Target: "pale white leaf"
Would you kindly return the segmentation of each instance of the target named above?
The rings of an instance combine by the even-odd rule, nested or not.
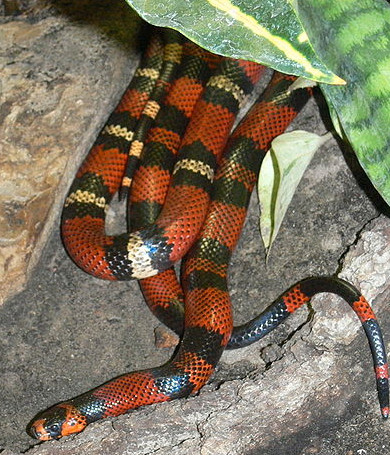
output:
[[[308,132],[298,130],[293,132],[283,134],[277,137],[272,143],[271,148],[264,158],[260,171],[258,185],[258,191],[261,211],[260,220],[260,229],[265,248],[269,251],[278,232],[294,193],[307,167],[318,148],[331,137],[331,133],[328,133],[323,136]]]

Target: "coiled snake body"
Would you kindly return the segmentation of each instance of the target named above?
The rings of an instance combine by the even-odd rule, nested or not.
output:
[[[369,305],[354,287],[335,277],[308,278],[289,289],[261,315],[243,326],[234,328],[227,284],[227,270],[231,254],[238,240],[261,161],[273,138],[283,132],[308,99],[309,93],[305,88],[289,92],[289,87],[295,78],[276,73],[267,89],[229,138],[236,114],[262,73],[264,68],[254,63],[217,57],[188,42],[183,43],[177,32],[165,31],[163,40],[157,35],[151,42],[144,58],[120,104],[109,120],[77,174],[65,203],[62,224],[63,239],[69,254],[80,267],[94,276],[111,280],[139,279],[145,297],[154,314],[183,337],[173,359],[159,367],[125,374],[71,400],[59,404],[39,414],[28,426],[28,433],[42,441],[80,432],[90,423],[102,418],[121,414],[140,406],[186,396],[199,390],[208,380],[225,348],[241,347],[260,339],[318,292],[333,292],[342,296],[359,316],[368,337],[373,354],[382,416],[388,416],[388,379],[386,355],[378,323]],[[106,208],[120,188],[126,193],[131,181],[131,233],[107,237],[104,228]],[[172,264],[185,256],[182,265],[182,284],[178,285]]]

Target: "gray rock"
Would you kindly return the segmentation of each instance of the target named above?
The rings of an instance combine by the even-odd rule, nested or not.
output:
[[[113,108],[128,81],[134,67],[136,32],[139,28],[139,20],[125,4],[118,4],[110,8],[106,5],[80,4],[77,10],[70,9],[59,3],[60,12],[55,13],[48,7],[38,7],[29,14],[4,16],[0,24],[1,93],[0,152],[0,288],[0,304],[8,297],[21,290],[37,261],[58,217],[65,191],[86,150],[104,121],[108,111]],[[21,6],[15,1],[16,12]],[[7,2],[6,6],[11,9],[11,2]]]

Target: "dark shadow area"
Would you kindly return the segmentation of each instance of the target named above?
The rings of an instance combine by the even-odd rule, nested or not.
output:
[[[385,216],[390,217],[390,208],[376,189],[371,182],[366,173],[360,164],[354,151],[351,146],[346,140],[342,140],[338,134],[334,133],[334,136],[342,152],[347,165],[356,179],[359,186],[365,193],[377,210]],[[324,124],[329,131],[334,131],[334,128],[326,101],[320,90],[315,90],[315,98],[319,107],[321,118]]]
[[[70,22],[78,23],[82,23],[87,26],[96,28],[101,33],[123,45],[126,48],[132,49],[139,44],[138,37],[142,37],[141,43],[148,42],[145,38],[145,34],[148,27],[131,7],[123,0],[114,2],[107,0],[81,0],[76,2],[67,0],[37,0],[33,1],[19,0],[6,0],[0,8],[0,14],[4,16],[8,19],[11,17],[16,18],[22,15],[31,23],[35,23],[48,17],[62,16],[66,16]],[[112,24],[118,24],[114,28]]]

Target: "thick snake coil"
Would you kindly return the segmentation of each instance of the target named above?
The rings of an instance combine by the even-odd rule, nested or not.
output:
[[[59,404],[39,414],[28,426],[28,434],[43,441],[82,431],[90,423],[105,417],[116,416],[143,405],[170,400],[196,392],[208,381],[224,349],[245,346],[263,337],[318,292],[332,292],[342,296],[360,318],[368,338],[373,356],[382,416],[388,417],[388,372],[385,350],[379,326],[370,306],[354,287],[342,280],[332,277],[309,278],[290,288],[261,315],[243,326],[233,329],[231,305],[227,285],[227,273],[230,257],[239,237],[261,161],[273,138],[284,131],[309,97],[307,89],[289,90],[294,77],[275,73],[268,88],[228,139],[237,112],[263,72],[263,67],[254,63],[217,57],[188,42],[183,43],[176,32],[165,31],[164,42],[158,34],[152,40],[130,86],[78,172],[65,203],[62,224],[63,239],[69,254],[82,269],[97,277],[113,280],[139,279],[148,305],[159,318],[183,337],[173,359],[159,367],[125,374],[73,399]],[[125,195],[132,180],[130,214],[133,231],[119,236],[107,236],[104,229],[106,208],[119,188]],[[184,256],[180,286],[171,265]]]

